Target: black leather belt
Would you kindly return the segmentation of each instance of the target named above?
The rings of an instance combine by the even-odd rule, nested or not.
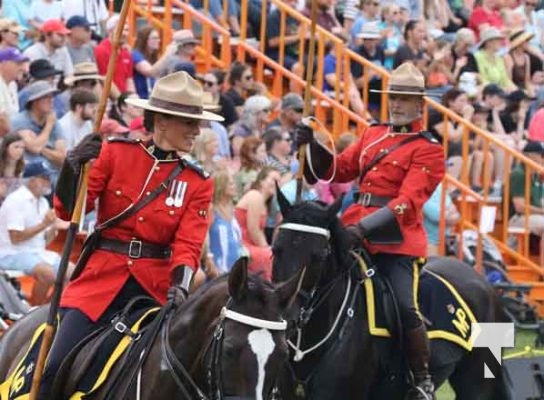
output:
[[[354,194],[354,199],[355,203],[359,204],[364,207],[384,207],[394,198],[383,196],[378,196],[371,193],[364,192],[362,193],[358,192]]]
[[[171,255],[171,248],[143,242],[139,240],[132,240],[129,242],[118,240],[105,238],[101,238],[98,242],[96,249],[110,251],[116,253],[124,254],[134,259],[146,258],[168,259]]]

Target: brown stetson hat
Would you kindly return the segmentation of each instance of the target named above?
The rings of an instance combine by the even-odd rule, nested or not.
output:
[[[370,90],[371,92],[393,94],[414,95],[421,96],[425,96],[425,80],[423,75],[417,67],[411,62],[405,62],[391,72],[388,87],[386,90]]]
[[[224,121],[223,117],[205,110],[203,100],[203,90],[200,84],[187,73],[183,70],[163,77],[156,81],[155,85],[149,99],[144,99],[128,98],[125,102],[143,109],[165,114],[194,119],[214,121]]]

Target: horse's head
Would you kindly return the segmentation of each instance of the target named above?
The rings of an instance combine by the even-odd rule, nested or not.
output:
[[[247,258],[241,258],[234,265],[228,279],[230,300],[222,312],[222,321],[215,333],[222,335],[220,367],[224,399],[251,399],[260,400],[269,398],[279,370],[289,355],[286,340],[286,323],[282,317],[296,295],[303,271],[285,283],[275,286],[255,275],[247,276]]]
[[[283,218],[272,248],[274,257],[273,268],[273,278],[275,282],[281,282],[290,278],[303,267],[307,268],[302,288],[309,291],[316,286],[321,278],[325,278],[329,274],[336,274],[344,264],[350,247],[345,232],[337,216],[341,206],[342,198],[337,199],[334,203],[329,206],[319,202],[304,202],[292,206],[279,189],[277,195],[278,201]]]

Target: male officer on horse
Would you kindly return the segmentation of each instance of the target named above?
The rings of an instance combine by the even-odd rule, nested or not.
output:
[[[361,247],[363,243],[370,252],[381,273],[388,277],[397,298],[404,332],[404,352],[415,383],[408,397],[413,400],[425,400],[434,399],[434,386],[428,368],[430,349],[425,327],[417,303],[417,291],[419,271],[426,255],[427,241],[422,222],[422,207],[444,176],[445,170],[444,152],[440,142],[429,133],[423,130],[422,113],[425,90],[424,77],[412,63],[405,63],[392,72],[387,90],[382,92],[388,94],[390,123],[372,125],[360,134],[360,139],[339,155],[334,155],[315,139],[311,128],[302,124],[297,127],[295,140],[298,146],[309,144],[311,168],[304,168],[305,178],[312,184],[318,178],[328,179],[334,174],[334,182],[349,182],[358,178],[359,191],[354,202],[341,217],[352,237],[355,247]]]

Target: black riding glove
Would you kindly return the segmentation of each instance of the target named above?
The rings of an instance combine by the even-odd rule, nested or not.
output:
[[[91,133],[87,135],[81,140],[79,144],[75,146],[73,150],[69,151],[66,157],[66,161],[77,175],[80,172],[82,165],[93,159],[97,158],[100,152],[102,143],[102,139],[100,135]]]
[[[350,248],[352,249],[356,249],[361,247],[363,243],[363,239],[364,237],[358,225],[350,225],[346,227],[346,231],[348,236],[348,240],[350,244]]]
[[[302,123],[298,123],[294,130],[294,143],[297,149],[302,145],[308,144],[314,142],[314,134],[312,128]]]
[[[193,272],[191,268],[187,266],[184,265],[177,267],[173,270],[171,278],[171,286],[168,291],[167,296],[168,301],[173,303],[177,307],[184,303],[188,296],[193,276]]]

